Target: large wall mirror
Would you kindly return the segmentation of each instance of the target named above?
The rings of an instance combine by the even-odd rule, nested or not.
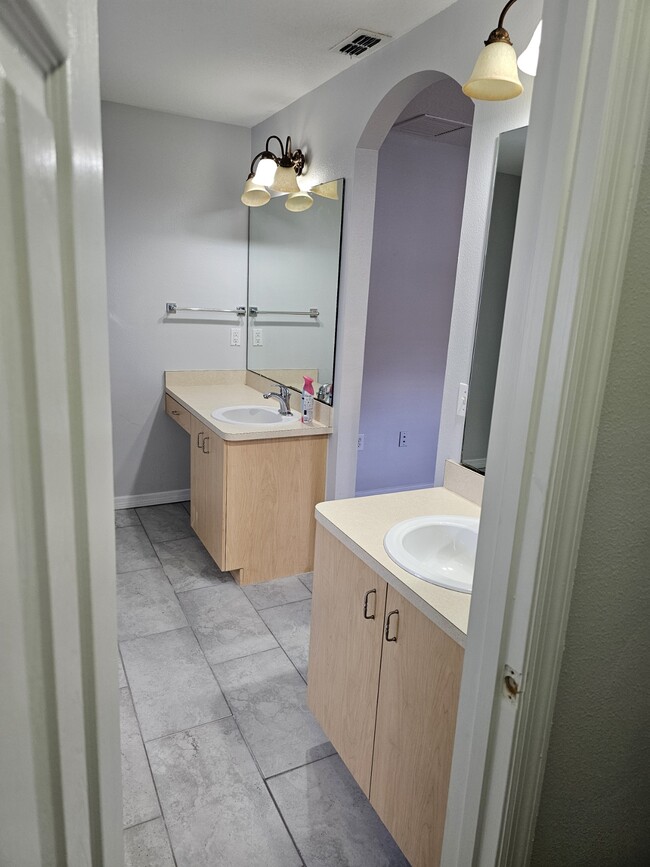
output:
[[[461,460],[463,465],[483,473],[485,469],[507,290],[519,196],[520,183],[526,139],[527,127],[522,127],[499,135],[490,219],[471,368]]]
[[[304,374],[313,378],[316,399],[332,404],[334,391],[334,366],[344,183],[343,178],[318,186],[312,190],[314,204],[309,210],[295,213],[285,209],[285,196],[274,197],[263,207],[250,209],[247,362],[248,369],[301,392]]]

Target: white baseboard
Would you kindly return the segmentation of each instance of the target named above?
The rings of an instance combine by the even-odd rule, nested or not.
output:
[[[156,492],[145,494],[120,496],[114,498],[114,506],[115,510],[120,510],[130,508],[171,503],[188,501],[190,498],[190,490],[187,489],[172,491]]]
[[[413,490],[422,490],[434,487],[433,481],[430,483],[422,483],[406,486],[399,486],[375,489],[371,490],[357,490],[355,494],[356,497],[372,496],[381,494],[403,492]]]

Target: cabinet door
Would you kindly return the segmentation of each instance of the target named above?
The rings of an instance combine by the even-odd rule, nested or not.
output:
[[[225,560],[225,451],[224,444],[220,437],[192,416],[191,421],[191,526],[217,564],[223,569],[227,568]]]
[[[227,443],[228,528],[226,550],[228,569],[242,569],[241,583],[246,584],[312,571],[314,560],[315,505],[324,498],[327,439],[321,436]]]
[[[205,455],[203,453],[200,445],[205,432],[204,428],[197,418],[192,415],[190,421],[190,511],[191,525],[199,538],[203,540],[205,533],[206,490],[204,468]]]
[[[463,649],[392,588],[388,587],[386,607],[388,633],[384,635],[370,797],[371,802],[413,867],[435,867],[440,860],[463,655]]]
[[[369,795],[386,589],[386,583],[322,527],[317,525],[308,681],[308,699],[309,707],[365,794]]]

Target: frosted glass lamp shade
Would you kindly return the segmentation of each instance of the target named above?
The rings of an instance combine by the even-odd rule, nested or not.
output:
[[[523,93],[523,87],[518,77],[516,53],[512,45],[502,41],[492,42],[485,46],[478,56],[472,75],[462,89],[464,94],[474,99],[494,101],[513,99]]]
[[[277,166],[276,161],[268,157],[260,160],[257,167],[254,178],[256,183],[261,186],[269,187],[273,183]]]
[[[270,187],[273,191],[283,193],[299,193],[300,191],[297,181],[296,173],[293,167],[284,167],[280,165],[277,168],[274,180]]]
[[[527,47],[518,58],[517,64],[520,70],[526,74],[535,77],[537,70],[542,31],[542,21],[540,21],[536,28],[534,33]]]
[[[313,198],[309,193],[302,191],[290,194],[287,198],[285,205],[286,209],[293,212],[298,212],[308,210],[313,204]]]
[[[243,204],[249,207],[258,207],[266,204],[270,199],[270,194],[265,187],[256,182],[255,177],[247,179],[241,199]]]

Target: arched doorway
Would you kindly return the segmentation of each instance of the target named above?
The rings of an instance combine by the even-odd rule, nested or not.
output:
[[[474,107],[454,79],[444,76],[420,92],[399,115],[379,149],[361,401],[356,486],[357,496],[434,486],[437,448],[457,264]]]
[[[407,107],[420,94],[437,83],[451,80],[444,73],[432,70],[425,70],[410,75],[393,87],[381,100],[369,118],[359,139],[355,155],[353,175],[349,196],[350,203],[347,213],[346,247],[343,252],[342,269],[342,285],[346,288],[342,294],[339,318],[339,345],[337,357],[338,391],[337,413],[342,422],[334,436],[335,459],[329,485],[330,494],[337,498],[354,496],[357,468],[357,436],[359,426],[373,242],[377,175],[379,150],[393,127]]]

